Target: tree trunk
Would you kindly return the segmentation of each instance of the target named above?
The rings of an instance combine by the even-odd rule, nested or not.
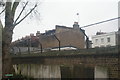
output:
[[[2,77],[5,78],[6,76],[4,75],[9,74],[14,74],[14,68],[13,70],[12,60],[10,54],[10,46],[12,39],[13,32],[14,26],[13,25],[14,19],[14,15],[12,13],[11,8],[12,2],[6,2],[6,5],[5,10],[6,8],[5,15],[5,26],[2,31],[2,63],[3,61],[2,70]]]
[[[2,51],[2,31],[3,27],[0,19],[0,79],[2,79],[2,53],[1,55]]]
[[[12,40],[13,31],[15,26],[25,19],[32,11],[36,8],[37,4],[29,11],[31,12],[27,12],[29,13],[19,21],[16,23],[14,23],[14,19],[16,8],[18,7],[20,0],[15,0],[12,6],[12,2],[11,2],[8,0],[7,1],[5,7],[5,26],[2,30],[2,63],[3,61],[2,65],[3,63],[2,68],[2,76],[3,78],[7,76],[4,75],[9,74],[14,74],[14,72],[15,72],[13,68],[12,61],[10,53],[10,47]],[[27,4],[26,2],[26,4],[21,12],[19,16],[20,16],[24,9]]]
[[[2,67],[3,72],[2,70],[3,78],[7,77],[4,75],[9,74],[14,74],[14,70],[12,64],[12,60],[10,54],[10,45],[12,40],[12,36],[13,32],[9,29],[11,28],[8,29],[7,27],[5,27],[2,34],[2,60],[3,64]]]

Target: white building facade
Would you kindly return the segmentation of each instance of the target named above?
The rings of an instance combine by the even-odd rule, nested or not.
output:
[[[118,43],[118,32],[112,32],[108,33],[102,34],[92,36],[92,48],[99,47],[103,47],[112,46],[116,46]]]

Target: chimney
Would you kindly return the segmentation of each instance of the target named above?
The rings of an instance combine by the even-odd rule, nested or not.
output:
[[[40,35],[40,31],[37,31],[36,36],[39,37]]]
[[[74,22],[73,27],[74,29],[78,29],[79,27],[79,26],[78,22]]]
[[[33,34],[32,32],[30,35],[31,37],[35,35]]]

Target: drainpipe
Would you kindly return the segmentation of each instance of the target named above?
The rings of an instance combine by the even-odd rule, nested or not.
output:
[[[86,49],[90,48],[89,47],[89,39],[86,35]]]
[[[18,48],[19,52],[20,56],[21,55],[21,51],[20,47],[16,46]]]
[[[41,53],[43,52],[42,43],[40,41],[40,37],[37,37],[39,45],[40,45],[40,49]]]
[[[28,39],[28,52],[30,55],[30,39]]]
[[[89,38],[85,33],[85,32],[81,30],[85,36],[86,38],[86,49],[89,49]],[[81,29],[81,28],[80,27],[80,29]]]
[[[56,36],[55,34],[54,36],[57,40],[59,44],[59,52],[60,50],[60,41]]]
[[[41,54],[42,52],[42,45],[39,40],[39,42],[41,50]]]

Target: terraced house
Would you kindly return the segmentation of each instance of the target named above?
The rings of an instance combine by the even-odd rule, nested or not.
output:
[[[106,47],[119,45],[120,32],[119,34],[120,31],[118,30],[119,31],[106,33],[102,32],[97,32],[96,35],[92,36],[92,44],[93,42],[92,46],[93,48],[98,47]]]
[[[27,36],[13,42],[12,44],[14,51],[14,53],[18,52],[33,51],[38,49],[39,50],[58,50],[55,48],[61,48],[61,50],[65,50],[66,47],[68,50],[72,49],[76,50],[77,49],[82,49],[86,48],[85,34],[85,30],[84,30],[80,28],[79,27],[78,23],[76,21],[73,25],[73,27],[68,27],[64,26],[56,25],[55,29],[46,31],[45,33],[40,33],[40,31],[37,31],[36,35],[32,34],[29,35],[31,36]]]
[[[68,27],[64,26],[56,25],[56,28],[52,30],[46,31],[45,33],[41,33],[39,36],[39,39],[41,44],[43,48],[52,48],[57,47],[61,46],[59,47],[71,46],[81,49],[85,48],[85,30],[84,30],[80,28],[79,27],[78,22],[74,22],[73,27]]]

